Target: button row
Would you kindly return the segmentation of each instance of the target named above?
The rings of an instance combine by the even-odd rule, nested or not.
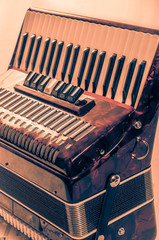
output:
[[[68,137],[75,140],[76,141],[78,141],[86,135],[95,128],[95,127],[79,118],[78,118],[67,113],[59,110],[57,109],[41,103],[41,102],[30,99],[14,93],[2,88],[0,90],[0,107],[16,114],[18,114],[18,119],[21,119],[21,117],[24,117],[43,126],[55,131],[58,133],[63,134],[63,136]]]
[[[42,131],[38,128],[31,125],[27,125],[26,122],[22,122],[19,119],[18,126],[22,126],[26,125],[25,129],[30,130],[30,134],[26,133],[25,133],[19,129],[13,128],[15,127],[10,126],[6,123],[0,123],[0,138],[2,138],[23,149],[51,163],[55,163],[59,150],[50,144],[47,145],[40,140],[43,136],[43,139],[49,138],[52,134],[48,134],[44,131]],[[8,118],[8,122],[10,122],[14,120],[14,122],[17,122],[15,118],[14,118],[9,115],[5,116],[5,118]],[[34,136],[38,135],[38,138]],[[34,134],[32,136],[31,132],[32,133]]]

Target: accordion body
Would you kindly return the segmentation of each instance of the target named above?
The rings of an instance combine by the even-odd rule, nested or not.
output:
[[[154,240],[156,235],[156,228],[151,177],[151,159],[157,122],[157,113],[159,102],[159,62],[158,31],[100,20],[44,11],[36,9],[29,9],[26,14],[8,71],[0,79],[0,216],[6,221],[31,239],[70,240],[76,239],[95,240]]]

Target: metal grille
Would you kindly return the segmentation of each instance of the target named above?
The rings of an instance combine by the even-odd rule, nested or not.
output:
[[[11,197],[15,201],[17,201],[23,205],[31,211],[36,212],[37,215],[46,220],[70,236],[81,238],[85,236],[90,235],[95,232],[97,227],[103,198],[105,191],[102,192],[90,198],[78,203],[68,203],[59,198],[54,195],[49,193],[16,175],[7,169],[1,166],[0,169],[0,187],[2,191]],[[128,179],[119,185],[118,191],[115,199],[111,215],[110,220],[112,220],[125,214],[129,211],[141,206],[149,201],[152,201],[153,197],[151,183],[151,178],[150,169],[149,169],[129,179]]]

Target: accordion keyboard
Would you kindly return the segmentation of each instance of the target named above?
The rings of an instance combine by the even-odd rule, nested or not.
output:
[[[26,71],[32,71],[52,77],[79,87],[89,92],[92,92],[115,100],[119,102],[128,104],[136,108],[140,98],[158,43],[158,35],[140,32],[94,23],[46,13],[39,12],[35,10],[28,10],[25,18],[15,56],[13,63],[13,67]]]

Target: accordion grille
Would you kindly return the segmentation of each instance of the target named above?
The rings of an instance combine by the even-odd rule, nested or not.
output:
[[[30,211],[36,213],[37,216],[41,217],[48,222],[69,235],[69,236],[79,238],[83,238],[96,232],[105,190],[93,196],[78,203],[68,203],[59,198],[54,195],[31,183],[24,179],[2,166],[0,166],[0,186],[3,193],[10,197],[15,201],[19,203]],[[151,173],[150,168],[138,174],[133,176],[133,178],[129,178],[125,181],[119,185],[113,206],[109,222],[108,225],[120,218],[129,213],[134,211],[139,208],[147,204],[153,200],[153,196],[151,184]],[[32,201],[30,201],[30,196],[32,196]],[[38,200],[40,195],[40,201]]]

